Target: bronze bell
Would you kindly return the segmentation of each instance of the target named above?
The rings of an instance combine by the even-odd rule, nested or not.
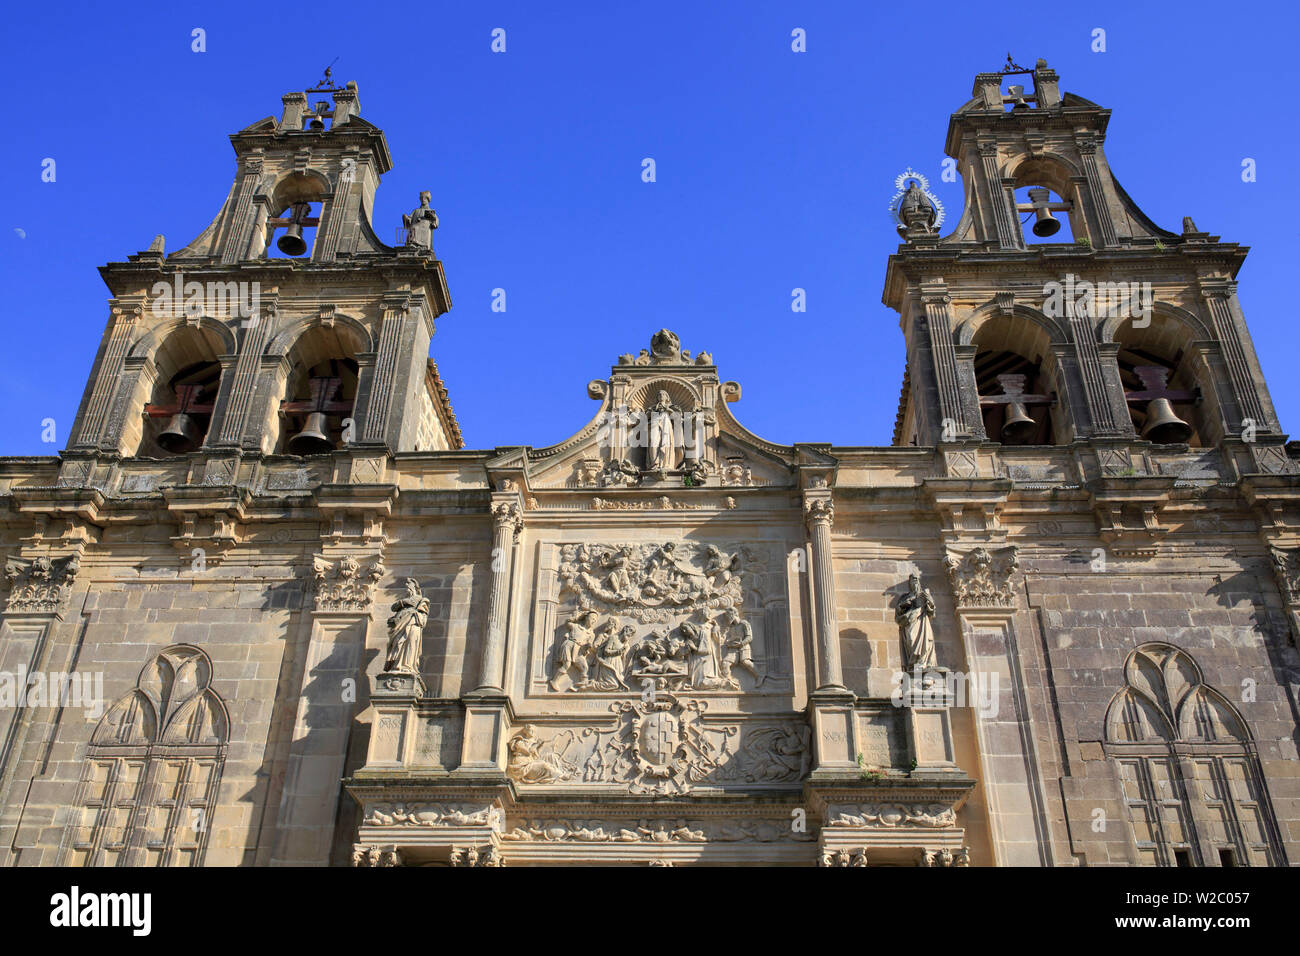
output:
[[[1033,233],[1039,237],[1050,237],[1060,230],[1060,222],[1052,214],[1050,210],[1043,208],[1035,209],[1036,220],[1032,228]]]
[[[1191,437],[1193,430],[1190,424],[1177,416],[1170,401],[1165,398],[1155,398],[1148,403],[1146,423],[1141,434],[1141,438],[1160,444],[1183,443]]]
[[[1006,444],[1024,444],[1031,441],[1037,433],[1038,424],[1033,418],[1029,416],[1025,405],[1019,402],[1011,402],[1006,407],[1005,419],[1000,433],[1002,442]]]
[[[180,454],[192,451],[198,447],[203,436],[203,431],[189,414],[179,413],[172,416],[164,430],[157,437],[157,444],[169,453]]]
[[[335,449],[335,444],[327,433],[327,415],[323,412],[310,412],[303,428],[288,441],[288,452],[295,455],[308,455],[329,453]]]
[[[295,222],[288,226],[285,233],[277,241],[277,248],[288,256],[299,256],[307,252],[307,246],[302,236],[303,228],[300,224]]]

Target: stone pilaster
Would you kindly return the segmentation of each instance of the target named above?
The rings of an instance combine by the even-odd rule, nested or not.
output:
[[[1019,569],[1015,547],[988,549],[981,546],[965,551],[950,551],[944,565],[949,575],[969,673],[965,674],[968,687],[985,691],[971,701],[978,743],[996,865],[1051,866],[1052,860],[1032,724],[1029,716],[1015,628],[1015,578]]]
[[[344,773],[351,725],[358,706],[358,690],[370,616],[373,588],[386,572],[378,556],[361,557],[346,553],[328,557],[321,555],[314,557],[315,606],[310,615],[311,631],[297,697],[298,702],[280,804],[273,866],[329,865],[338,800],[321,796],[337,793]]]

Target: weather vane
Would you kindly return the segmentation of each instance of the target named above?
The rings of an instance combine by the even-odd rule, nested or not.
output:
[[[332,81],[332,67],[337,61],[339,57],[336,57],[324,70],[324,77],[320,84],[305,91],[309,93],[314,92],[324,92],[333,91],[339,89]]]
[[[1008,52],[1006,63],[1000,72],[1004,75],[1015,73],[1028,73],[1032,72],[1026,68],[1015,63],[1010,52]]]

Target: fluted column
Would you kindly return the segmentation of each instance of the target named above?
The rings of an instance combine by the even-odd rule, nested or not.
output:
[[[493,530],[493,546],[491,558],[492,586],[489,598],[487,632],[482,651],[479,690],[502,690],[505,642],[509,605],[509,588],[512,570],[514,544],[523,526],[522,511],[516,492],[505,495],[494,495],[492,508]]]
[[[817,617],[818,685],[817,690],[844,690],[840,657],[831,536],[834,509],[831,494],[828,490],[820,493],[806,493],[804,507],[811,543],[811,565],[813,572],[814,603]]]

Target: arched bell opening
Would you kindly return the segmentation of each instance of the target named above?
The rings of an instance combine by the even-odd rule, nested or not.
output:
[[[1135,329],[1132,319],[1126,321],[1116,330],[1117,362],[1134,431],[1141,438],[1160,444],[1185,444],[1196,448],[1214,444],[1218,435],[1207,434],[1207,426],[1216,419],[1209,415],[1203,401],[1210,391],[1202,388],[1203,359],[1192,344],[1191,334],[1185,325],[1159,313],[1149,316],[1149,325]]]
[[[316,327],[301,335],[289,354],[289,372],[279,416],[279,434],[273,450],[280,454],[307,455],[328,453],[355,439],[353,415],[358,386],[359,368],[357,361],[349,356],[354,353],[354,344],[335,329]]]
[[[320,177],[303,173],[295,173],[280,181],[275,187],[266,225],[264,254],[266,258],[298,258],[314,256],[314,245],[318,227],[322,218],[328,184]]]
[[[1074,244],[1079,239],[1088,239],[1086,226],[1080,213],[1077,191],[1068,171],[1052,159],[1030,159],[1018,167],[1014,175],[1015,208],[1019,219],[1025,244]]]
[[[1058,372],[1048,335],[1041,327],[1021,316],[991,318],[978,329],[972,340],[975,347],[974,370],[985,433],[990,440],[1013,446],[1053,445],[1067,440],[1058,418]]]
[[[218,356],[223,343],[213,330],[186,326],[175,330],[161,342],[153,357],[156,372],[152,392],[142,410],[139,439],[134,454],[139,457],[162,458],[189,453],[201,447],[207,436],[220,383],[221,367]]]

